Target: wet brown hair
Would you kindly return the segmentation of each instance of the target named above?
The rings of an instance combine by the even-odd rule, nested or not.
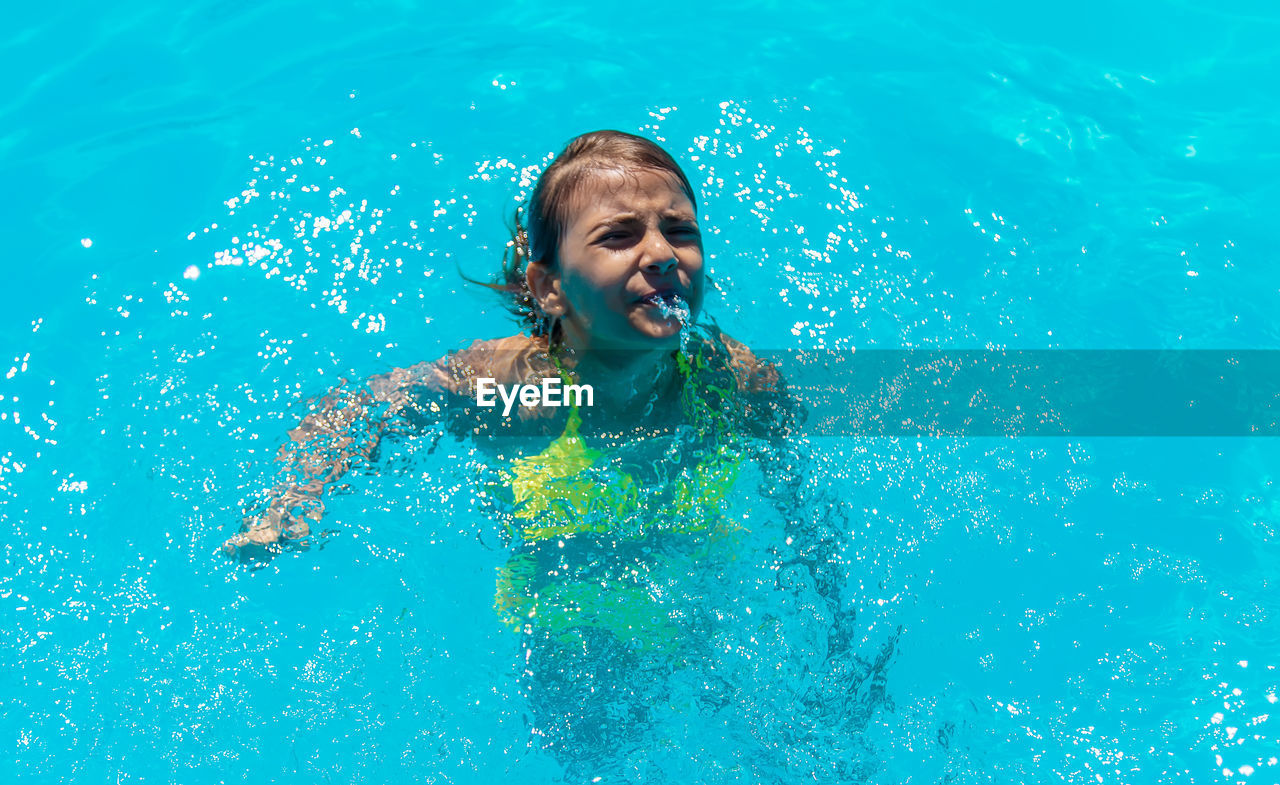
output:
[[[485,285],[509,297],[508,309],[535,335],[555,339],[550,318],[543,313],[527,286],[526,264],[559,265],[559,247],[570,221],[574,198],[592,177],[607,172],[646,170],[668,175],[696,208],[697,201],[688,179],[671,155],[649,139],[616,130],[601,130],[583,134],[571,140],[541,175],[527,204],[517,208],[511,227],[512,238],[504,254],[502,268],[496,280]]]

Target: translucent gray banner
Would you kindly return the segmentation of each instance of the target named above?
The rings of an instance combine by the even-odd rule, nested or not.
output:
[[[800,430],[813,435],[1024,436],[1280,436],[1280,350],[1160,351],[1079,350],[991,351],[859,350],[838,352],[757,351],[757,356],[778,367],[790,395],[806,410]]]

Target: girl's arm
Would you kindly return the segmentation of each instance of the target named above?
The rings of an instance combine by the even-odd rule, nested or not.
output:
[[[309,535],[311,524],[324,516],[324,492],[353,466],[373,455],[383,434],[399,425],[420,426],[439,412],[439,406],[419,393],[446,390],[450,385],[444,361],[429,364],[423,363],[370,378],[365,389],[349,389],[343,384],[323,396],[298,426],[289,432],[290,441],[281,447],[276,459],[283,464],[279,482],[270,490],[265,511],[245,519],[240,532],[226,541],[221,548],[228,555],[270,555],[280,550],[282,540],[295,540]]]

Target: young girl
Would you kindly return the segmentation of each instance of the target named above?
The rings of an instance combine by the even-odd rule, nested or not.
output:
[[[519,211],[500,282],[488,285],[504,293],[529,332],[481,342],[445,358],[372,377],[364,389],[335,388],[294,431],[278,457],[286,467],[263,512],[249,519],[223,546],[224,552],[247,559],[264,558],[305,537],[323,514],[325,491],[357,462],[369,459],[383,434],[444,415],[462,431],[493,434],[561,433],[541,455],[517,461],[508,476],[517,518],[540,519],[536,532],[556,529],[541,513],[553,507],[577,511],[630,494],[635,473],[609,485],[611,493],[566,480],[593,465],[601,454],[586,444],[591,434],[621,446],[647,433],[688,425],[704,437],[711,431],[778,432],[787,414],[776,371],[760,362],[743,345],[714,330],[688,344],[689,328],[701,314],[706,278],[694,193],[685,175],[672,157],[650,140],[617,131],[597,131],[574,138],[541,176],[522,219]],[[593,388],[591,407],[522,406],[501,418],[503,406],[477,406],[477,379],[492,379],[495,385],[538,384],[549,377]],[[734,471],[722,460],[695,464],[684,487],[673,489],[676,504],[714,507],[728,491]],[[557,529],[573,533],[573,522]]]
[[[266,508],[223,546],[228,553],[260,559],[304,537],[323,514],[325,490],[356,462],[369,459],[383,433],[442,419],[471,441],[495,448],[498,481],[482,495],[506,524],[512,552],[498,576],[495,608],[501,621],[523,636],[523,683],[543,743],[583,782],[611,755],[634,741],[651,709],[665,701],[665,674],[691,661],[711,641],[704,601],[738,551],[744,529],[727,513],[746,455],[744,435],[783,436],[791,412],[775,371],[717,330],[692,330],[702,308],[706,278],[693,189],[673,158],[649,140],[616,131],[599,131],[575,138],[544,172],[515,231],[497,289],[505,294],[528,332],[475,344],[446,358],[373,377],[364,390],[335,389],[305,418],[279,456],[287,467]],[[481,378],[505,385],[553,380],[592,387],[592,405],[483,407],[477,401]],[[761,450],[762,466],[778,459]]]

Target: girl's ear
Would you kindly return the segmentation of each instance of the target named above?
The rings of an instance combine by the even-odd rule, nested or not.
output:
[[[526,282],[530,292],[545,315],[552,317],[564,316],[567,311],[567,305],[561,289],[560,271],[551,269],[549,265],[538,263],[529,263],[526,268]]]

